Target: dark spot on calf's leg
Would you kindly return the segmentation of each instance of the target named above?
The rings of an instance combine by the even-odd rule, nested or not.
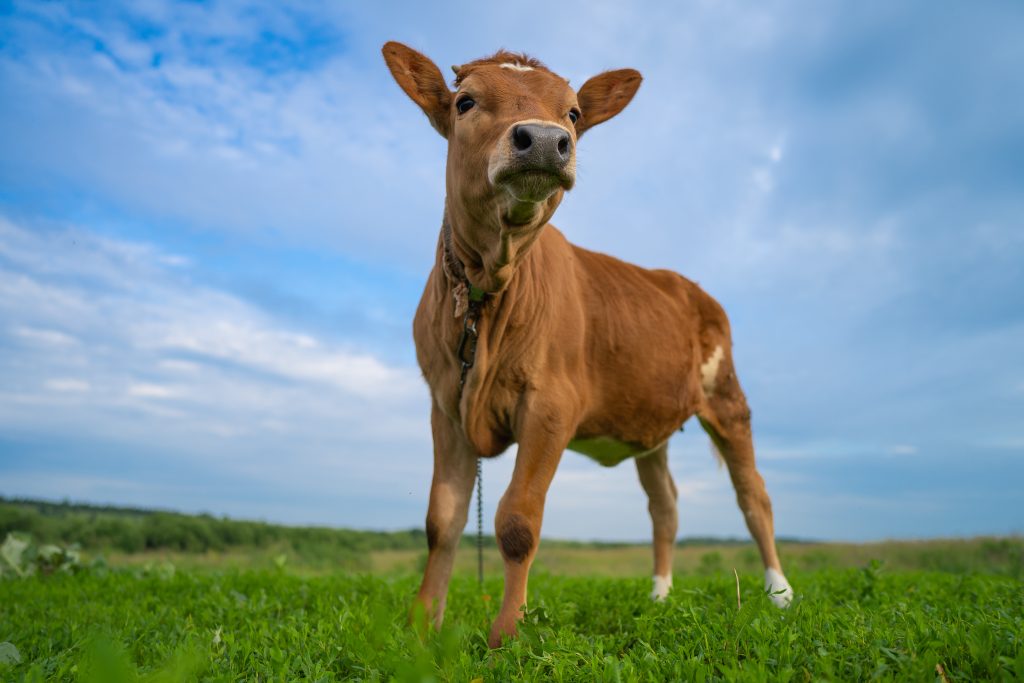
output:
[[[503,555],[509,560],[519,563],[523,562],[531,551],[534,544],[534,536],[521,515],[511,515],[504,522],[498,532],[498,538]]]
[[[429,550],[433,550],[437,546],[439,534],[437,526],[432,520],[428,519],[426,523],[426,535]]]

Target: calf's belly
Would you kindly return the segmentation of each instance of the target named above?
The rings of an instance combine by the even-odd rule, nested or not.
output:
[[[620,441],[610,437],[575,438],[568,443],[568,449],[587,456],[606,467],[612,467],[631,457],[641,457],[652,452],[659,447],[649,448],[635,444]]]

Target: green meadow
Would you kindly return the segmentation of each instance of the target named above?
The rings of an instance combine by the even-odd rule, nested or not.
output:
[[[0,500],[0,535],[11,533],[0,560],[0,681],[398,681],[908,680],[967,681],[1024,679],[1024,540],[1014,538],[868,544],[782,543],[782,555],[798,598],[789,610],[775,610],[760,590],[760,571],[752,546],[736,542],[688,542],[680,545],[674,591],[665,603],[649,602],[649,548],[642,546],[544,541],[531,582],[530,606],[518,639],[493,652],[486,647],[486,633],[501,596],[500,562],[489,549],[484,587],[475,580],[475,549],[467,539],[453,581],[445,627],[438,633],[417,633],[406,624],[426,546],[418,531],[393,534],[285,527],[175,514]],[[133,549],[116,542],[123,532],[136,539]]]

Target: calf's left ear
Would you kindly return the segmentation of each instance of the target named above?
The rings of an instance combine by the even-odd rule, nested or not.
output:
[[[439,69],[429,58],[401,43],[390,41],[383,46],[382,51],[385,60],[395,80],[410,98],[423,110],[431,124],[446,139],[450,131],[450,110],[452,94],[449,90]]]
[[[634,69],[621,69],[602,73],[586,81],[577,93],[577,97],[582,115],[576,125],[577,137],[586,130],[615,116],[629,104],[641,84],[642,75]]]

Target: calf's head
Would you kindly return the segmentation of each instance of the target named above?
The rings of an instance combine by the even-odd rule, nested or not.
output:
[[[638,71],[627,69],[605,72],[587,81],[577,93],[566,81],[534,59],[502,50],[490,57],[453,67],[455,91],[449,89],[438,67],[425,56],[398,42],[387,42],[381,50],[393,76],[410,98],[424,111],[433,127],[448,140],[446,183],[448,214],[471,275],[477,269],[479,285],[491,290],[500,289],[514,263],[515,255],[532,242],[538,231],[550,219],[566,191],[573,187],[576,177],[576,142],[586,130],[616,115],[629,103],[642,81]]]

